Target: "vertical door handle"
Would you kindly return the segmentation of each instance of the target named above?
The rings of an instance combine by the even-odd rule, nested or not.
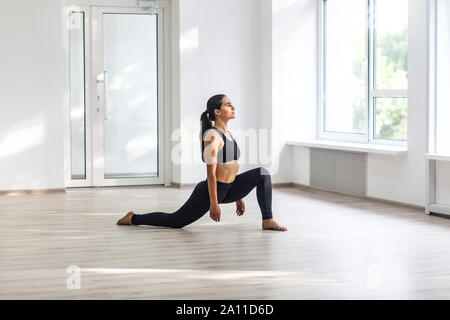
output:
[[[104,120],[107,120],[107,113],[108,105],[107,88],[107,83],[108,85],[107,78],[107,72],[108,71],[104,70],[103,75],[104,81],[103,85],[104,91]]]
[[[107,72],[105,69],[97,78],[97,84],[100,84],[100,82],[103,86],[103,93],[104,105],[103,109],[104,113],[104,119],[107,120],[107,107],[108,103],[107,94]],[[98,104],[97,105],[97,112],[100,112],[100,108]],[[97,100],[100,100],[101,96],[97,95]]]

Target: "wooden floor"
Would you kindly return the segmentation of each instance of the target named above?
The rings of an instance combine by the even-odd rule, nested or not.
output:
[[[144,226],[116,226],[116,220],[130,209],[138,213],[157,211],[172,212],[182,205],[193,189],[184,189],[154,187],[73,189],[63,193],[0,197],[0,299],[450,299],[450,219],[425,215],[422,210],[319,191],[279,188],[273,189],[273,206],[274,218],[289,229],[286,233],[261,230],[261,219],[254,189],[245,200],[247,211],[243,217],[235,216],[235,204],[222,204],[222,220],[219,224],[211,220],[208,213],[201,219],[183,229],[174,229]],[[80,289],[69,289],[67,268],[74,265],[80,268]]]

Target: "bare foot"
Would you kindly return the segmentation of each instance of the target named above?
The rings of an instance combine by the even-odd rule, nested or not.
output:
[[[279,225],[272,219],[265,219],[267,220],[263,220],[262,225],[263,230],[270,230],[283,231],[287,231],[287,228]]]
[[[132,224],[131,219],[134,214],[134,212],[130,211],[123,217],[117,221],[117,225],[130,225]]]

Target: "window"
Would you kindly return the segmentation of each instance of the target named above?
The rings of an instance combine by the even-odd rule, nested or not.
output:
[[[69,49],[70,71],[70,126],[71,148],[71,175],[72,179],[86,179],[86,99],[85,76],[85,12],[69,12]]]
[[[391,1],[387,0],[323,0],[322,15],[322,34],[321,49],[322,53],[321,82],[322,100],[320,104],[320,138],[324,138],[386,144],[406,144],[407,136],[407,44],[408,0]]]

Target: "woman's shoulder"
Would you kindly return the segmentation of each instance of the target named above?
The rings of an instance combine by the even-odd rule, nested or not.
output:
[[[213,136],[222,138],[220,131],[216,128],[212,127],[214,128],[210,128],[206,130],[205,131],[204,136],[204,140],[211,140],[212,135]]]
[[[205,130],[205,135],[206,133],[211,134],[215,134],[213,133],[219,134],[220,132],[221,131],[216,128],[212,127],[213,128],[209,128]]]

